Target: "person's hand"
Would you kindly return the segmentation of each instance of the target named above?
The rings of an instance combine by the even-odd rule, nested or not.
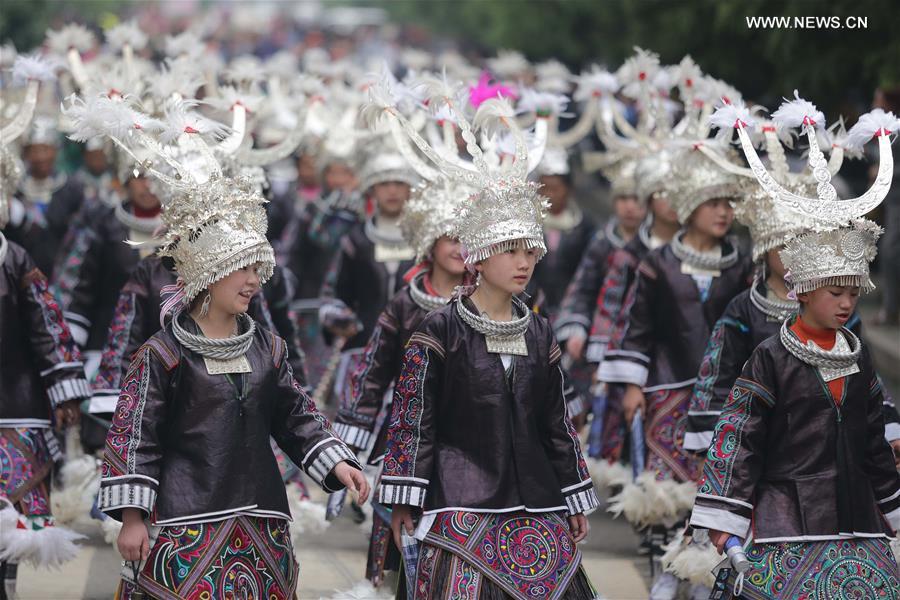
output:
[[[334,475],[347,489],[356,493],[357,497],[357,502],[360,506],[365,503],[370,492],[370,487],[368,481],[360,470],[352,466],[345,461],[342,461],[334,467]]]
[[[893,451],[894,455],[895,465],[898,470],[900,470],[900,439],[890,441],[890,445]]]
[[[413,519],[413,507],[409,505],[393,505],[391,517],[391,529],[394,541],[398,549],[402,549],[401,537],[401,533],[404,532],[408,535],[412,535],[415,530],[415,525]]]
[[[709,538],[711,542],[716,548],[717,552],[720,554],[724,554],[726,542],[732,534],[716,530],[708,530]]]
[[[585,539],[591,527],[585,514],[581,513],[567,517],[571,534],[575,543],[578,543]]]
[[[642,414],[646,415],[646,399],[642,389],[638,386],[633,384],[629,384],[624,395],[622,405],[626,426],[630,426],[634,416],[638,410],[641,410]]]
[[[124,508],[123,513],[123,525],[118,536],[117,545],[119,552],[126,561],[138,561],[145,560],[149,555],[149,534],[139,509],[131,508]]]
[[[586,343],[586,337],[582,335],[573,335],[568,338],[565,344],[566,353],[575,361],[579,360],[582,357]]]
[[[78,425],[80,418],[80,404],[79,400],[69,400],[56,407],[55,411],[56,425],[57,429],[61,431],[70,426]]]

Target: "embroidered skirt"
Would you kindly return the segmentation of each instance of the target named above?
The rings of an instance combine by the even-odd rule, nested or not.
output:
[[[437,515],[424,541],[420,544],[414,596],[416,600],[474,599],[489,600],[531,600],[538,598],[549,600],[592,600],[596,595],[581,566],[581,555],[570,535],[566,518],[559,513],[531,513],[523,512],[501,513],[448,512]]]
[[[367,556],[366,573],[366,579],[373,582],[384,580],[384,571],[398,571],[400,564],[400,553],[393,540],[389,519],[384,518],[391,513],[384,514],[388,509],[375,505],[372,516],[372,529]]]
[[[900,572],[887,539],[856,538],[847,540],[835,540],[816,542],[785,542],[752,545],[746,554],[752,566],[745,578],[741,598],[749,600],[791,599],[798,600],[843,600],[847,599],[896,600],[900,597]]]
[[[223,521],[193,525],[168,526],[153,528],[150,553],[138,575],[137,588],[146,595],[163,600],[281,600],[294,598],[300,569],[294,557],[288,521],[283,519],[246,516],[237,516]],[[132,582],[123,581],[115,597],[124,600],[135,598],[137,590]]]
[[[611,384],[603,391],[593,398],[592,408],[594,415],[589,434],[589,456],[613,462],[619,461],[622,457],[625,440],[625,427],[622,402],[624,395],[624,385]]]
[[[645,423],[645,442],[647,450],[646,469],[656,473],[656,479],[673,479],[678,482],[698,481],[702,473],[703,462],[702,457],[683,449],[684,436],[687,424],[687,414],[692,388],[688,386],[683,388],[650,392],[646,394],[647,416]]]

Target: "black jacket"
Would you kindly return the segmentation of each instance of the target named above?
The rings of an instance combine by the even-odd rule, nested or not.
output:
[[[284,485],[270,443],[271,436],[288,456],[328,492],[343,488],[330,471],[343,459],[361,469],[350,450],[334,435],[331,426],[296,382],[286,358],[286,342],[257,325],[252,346],[245,356],[253,371],[240,375],[209,375],[202,356],[179,345],[169,324],[143,345],[134,356],[122,386],[113,422],[107,437],[98,506],[119,521],[124,507],[137,507],[149,514],[155,523],[191,523],[239,513],[290,518]],[[195,323],[182,312],[183,325],[194,334],[200,332]]]
[[[408,341],[395,390],[379,497],[382,503],[415,505],[431,512],[445,509],[508,511],[526,508],[534,510],[567,510],[572,514],[588,512],[598,504],[576,434],[566,414],[560,351],[547,320],[533,314],[525,334],[529,356],[516,356],[509,380],[499,355],[487,352],[484,336],[467,325],[457,313],[457,299],[428,315]]]
[[[892,450],[883,437],[882,392],[864,344],[858,363],[861,372],[845,377],[843,399],[838,405],[817,369],[795,358],[775,335],[757,346],[734,386],[719,419],[707,456],[703,476],[691,519],[692,526],[726,531],[745,538],[751,523],[755,542],[827,539],[843,533],[851,537],[889,535],[900,527],[900,475],[895,468]]]
[[[668,244],[648,253],[638,267],[638,276],[631,292],[633,298],[625,301],[631,306],[621,346],[607,351],[598,373],[599,380],[609,383],[634,383],[649,391],[689,386],[694,383],[712,328],[733,297],[749,286],[752,269],[749,259],[741,258],[712,280],[706,300],[702,301],[698,287],[691,275],[682,273],[680,262]],[[731,251],[731,243],[723,240],[723,255]]]
[[[50,425],[52,408],[65,401],[87,397],[91,395],[84,374],[81,358],[56,302],[49,290],[47,280],[24,249],[16,243],[4,240],[0,234],[0,246],[6,243],[6,255],[0,267],[0,427],[44,427]]]
[[[177,283],[177,275],[171,267],[171,260],[151,256],[143,259],[137,264],[128,280],[120,291],[105,343],[98,372],[93,382],[92,412],[111,412],[118,397],[122,381],[134,352],[160,329],[161,291],[163,287]],[[271,330],[278,332],[288,342],[288,361],[291,365],[295,376],[302,386],[307,386],[304,355],[300,348],[295,324],[287,307],[291,296],[282,269],[276,266],[272,277],[263,287],[263,293],[254,295],[247,313]],[[271,294],[272,303],[266,302]]]
[[[542,308],[555,319],[561,309],[564,295],[578,273],[582,273],[583,258],[597,253],[594,247],[602,234],[594,234],[595,228],[592,220],[585,215],[571,230],[561,232],[558,246],[549,252],[535,267],[533,278],[538,288],[542,290],[544,297]]]

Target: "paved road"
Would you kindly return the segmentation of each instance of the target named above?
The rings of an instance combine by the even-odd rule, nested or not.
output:
[[[301,600],[316,600],[322,598],[351,598],[345,591],[353,589],[362,579],[366,554],[366,535],[361,527],[343,516],[323,533],[308,536],[307,541],[296,549],[301,568],[300,585],[298,595]],[[117,552],[104,541],[96,529],[81,530],[90,535],[80,556],[57,571],[37,572],[23,565],[19,571],[19,600],[51,600],[110,599],[114,591],[121,562]],[[646,560],[635,556],[636,539],[630,528],[622,522],[613,520],[598,510],[591,517],[591,534],[583,545],[584,563],[593,583],[607,600],[636,600],[647,598],[647,579],[649,572]],[[389,595],[368,593],[354,598],[376,600]]]

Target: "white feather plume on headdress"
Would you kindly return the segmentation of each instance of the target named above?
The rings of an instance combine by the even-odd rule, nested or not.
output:
[[[59,65],[59,63],[35,54],[30,56],[20,55],[16,57],[12,72],[14,84],[22,84],[26,83],[30,80],[45,81],[51,81],[55,79],[55,70]]]
[[[573,95],[573,99],[580,102],[586,101],[592,97],[601,96],[613,96],[620,86],[616,76],[596,65],[592,65],[591,70],[584,72],[575,79],[577,87]]]
[[[57,30],[48,29],[46,33],[48,46],[54,54],[65,56],[71,48],[83,53],[93,47],[95,39],[94,34],[84,26],[77,24],[68,24]]]
[[[165,108],[165,116],[162,122],[163,127],[159,135],[160,142],[167,144],[176,141],[183,133],[196,133],[216,139],[224,138],[230,132],[230,128],[226,125],[208,118],[191,109],[197,106],[198,102],[193,100],[168,101]]]
[[[749,110],[741,101],[736,103],[726,103],[719,107],[709,118],[709,122],[712,127],[720,129],[726,136],[730,136],[733,128],[741,124],[748,128],[753,128],[756,123]]]
[[[543,92],[528,88],[521,89],[521,97],[517,105],[516,113],[520,114],[529,113],[535,113],[543,115],[552,115],[559,116],[564,114],[569,102],[569,98],[565,95],[548,92]]]
[[[189,30],[175,35],[166,36],[165,41],[165,52],[168,57],[175,58],[186,56],[192,58],[200,57],[205,51],[205,45],[198,35]]]
[[[223,111],[228,111],[237,104],[243,105],[250,113],[257,113],[265,100],[264,96],[251,93],[248,91],[241,91],[232,86],[225,86],[218,89],[219,96],[204,99],[203,103]]]
[[[67,98],[69,105],[61,105],[61,113],[71,122],[71,130],[68,137],[74,141],[83,142],[99,137],[108,136],[121,140],[128,140],[133,130],[158,131],[163,130],[163,123],[136,110],[124,99],[112,99],[104,95],[91,96],[85,100],[73,94]]]
[[[848,132],[844,146],[852,150],[859,151],[877,134],[888,135],[897,133],[900,128],[900,120],[891,112],[886,112],[882,109],[878,108],[866,114],[861,116],[857,122]]]
[[[149,83],[148,90],[157,100],[164,101],[176,94],[188,98],[194,97],[197,91],[204,82],[203,75],[198,69],[196,63],[187,57],[181,57],[174,59],[168,59],[161,65],[158,73],[149,77]]]
[[[824,129],[826,125],[825,117],[822,111],[818,110],[812,102],[800,98],[798,91],[794,90],[795,100],[786,100],[779,108],[779,109],[772,113],[772,120],[779,125],[790,128],[797,128],[805,124],[814,124],[816,128]]]
[[[114,51],[121,51],[126,45],[130,46],[133,50],[139,51],[146,47],[148,39],[147,35],[142,31],[134,20],[118,24],[105,32],[105,38],[110,47]]]
[[[474,129],[482,131],[489,136],[494,136],[501,132],[505,132],[510,130],[510,122],[515,119],[515,112],[507,98],[498,98],[486,99],[479,107],[473,120],[473,125]]]

